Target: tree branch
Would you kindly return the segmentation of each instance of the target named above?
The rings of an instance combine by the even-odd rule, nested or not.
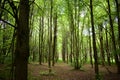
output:
[[[0,21],[1,21],[15,28],[16,30],[16,28],[17,27],[12,24],[2,19],[0,19]]]
[[[2,9],[6,11],[9,13],[9,14],[15,18],[15,16],[8,10],[4,8]]]

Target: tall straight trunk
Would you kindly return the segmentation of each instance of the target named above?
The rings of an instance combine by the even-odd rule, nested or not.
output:
[[[33,56],[32,54],[32,61],[35,62],[36,58],[36,53],[35,55],[36,52],[35,47],[32,52]],[[36,41],[36,39],[37,41],[36,36],[34,36],[34,40],[33,44],[36,45],[37,44]]]
[[[16,32],[15,28],[14,31],[12,38],[11,48],[11,52],[12,56],[11,54],[12,57],[11,58],[12,62],[11,67],[11,75],[10,80],[13,80],[14,78],[14,57],[15,45]]]
[[[98,58],[96,44],[96,39],[95,41],[96,38],[94,26],[94,20],[93,13],[93,9],[92,0],[90,0],[90,4],[91,16],[91,20],[92,32],[93,44],[94,58],[95,64],[95,68],[96,80],[98,79],[99,72],[98,63]]]
[[[43,46],[44,48],[44,43],[43,38],[44,34],[43,29],[44,31],[44,17],[43,14],[41,18],[40,16],[40,20],[38,21],[40,21],[39,28],[39,63],[41,66],[43,59],[44,61],[43,52],[44,54]]]
[[[68,44],[66,45],[66,61],[67,61],[67,65],[69,63],[69,54],[68,54],[69,52],[68,52]],[[68,43],[68,42],[67,42]]]
[[[75,33],[74,34],[75,30],[74,26],[75,28],[74,23],[74,15],[73,17],[74,13],[73,15],[74,12],[73,12],[71,4],[69,0],[67,0],[68,7],[69,15],[68,13],[69,19],[70,32],[71,36],[70,34],[71,43],[70,41],[71,53],[70,52],[71,62],[73,62],[73,60],[75,64]]]
[[[116,9],[118,21],[118,44],[120,50],[120,1],[119,0],[115,0],[116,4]],[[119,56],[119,57],[118,64],[120,68],[120,52],[118,56]],[[120,69],[119,67],[118,72],[120,75]]]
[[[117,67],[117,73],[119,73],[120,75],[120,61],[118,60],[118,56],[116,50],[116,45],[114,32],[113,23],[111,15],[110,2],[111,1],[107,0],[108,5],[108,9],[109,13],[108,14],[109,16],[110,28],[112,36],[112,42],[114,53],[115,60]]]
[[[75,56],[75,69],[79,69],[80,68],[79,59],[79,24],[78,20],[79,22],[78,16],[79,18],[78,14],[79,16],[78,12],[79,14],[79,8],[77,8],[79,3],[79,0],[74,0],[74,6],[75,10],[74,19],[74,39],[75,37],[74,41],[75,47],[74,46],[75,50],[74,48]]]
[[[110,58],[110,54],[108,42],[108,37],[107,28],[107,26],[105,30],[106,38],[106,48],[107,58],[108,64],[110,67],[111,63]]]
[[[53,9],[53,0],[50,0],[50,7],[51,5],[50,10],[50,23],[49,36],[49,62],[48,60],[49,73],[51,72],[51,61],[52,49],[52,24],[53,20],[52,22],[53,15],[52,17]]]
[[[42,16],[42,23],[41,28],[42,26],[41,31],[41,43],[42,41],[41,46],[41,50],[42,62],[44,62],[44,16]]]
[[[120,1],[119,0],[115,0],[116,4],[116,9],[118,21],[118,43],[120,49]]]
[[[0,58],[2,55],[2,47],[0,45]],[[0,29],[0,37],[2,32]],[[0,59],[0,63],[2,63],[2,59]],[[0,28],[1,30],[1,25]],[[0,43],[1,45],[1,41]]]
[[[66,62],[66,38],[65,40],[66,36],[65,34],[62,34],[63,38],[62,36],[62,58],[63,62]]]
[[[16,36],[17,35],[16,39],[16,43],[15,56],[15,80],[27,80],[28,72],[28,65],[29,49],[29,0],[20,0],[19,9],[20,10],[19,13],[19,17],[17,25],[17,32]]]
[[[81,67],[80,62],[80,49],[79,51],[80,47],[80,36],[79,32],[80,32],[79,28],[80,24],[79,25],[80,19],[80,15],[79,15],[81,7],[78,5],[80,5],[80,1],[78,0],[77,1],[76,7],[77,11],[76,22],[76,29],[77,29],[76,33],[77,41],[76,42],[77,48],[76,48],[78,60],[77,60],[79,65],[79,69]],[[78,8],[77,9],[77,7],[78,7]]]
[[[101,53],[102,65],[104,66],[105,65],[104,61],[105,63],[105,58],[103,46],[103,27],[101,23],[99,26],[99,33],[100,45],[100,53]]]
[[[42,20],[40,16],[39,22],[40,20],[39,29],[39,63],[41,66],[42,62],[42,56],[41,45],[42,41],[41,40],[41,32],[42,24]]]
[[[73,28],[74,24],[72,23],[74,23],[73,18],[73,12],[71,8],[70,2],[71,1],[67,0],[67,5],[68,11],[69,23],[70,29],[69,27],[70,31],[70,62],[73,63],[74,51],[73,47],[74,49],[73,45],[74,47],[73,43],[74,45],[73,41],[74,43],[73,38],[73,34],[74,36],[73,31],[74,31]]]
[[[88,29],[89,35],[89,50],[90,60],[91,66],[93,69],[93,62],[92,51],[91,38],[90,33],[90,29]]]
[[[53,47],[53,51],[52,62],[53,60],[52,66],[54,66],[55,62],[56,50],[57,37],[57,12],[55,13],[54,22],[54,36]]]

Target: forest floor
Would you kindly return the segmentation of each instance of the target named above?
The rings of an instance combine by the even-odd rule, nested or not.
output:
[[[41,64],[43,65],[35,64],[29,64],[29,79],[32,80],[95,80],[94,76],[95,78],[94,69],[90,67],[92,66],[88,64],[86,64],[80,69],[82,70],[74,70],[74,68],[69,65],[65,63],[58,63],[57,65],[56,63],[54,67],[52,67],[52,74],[50,75],[48,75],[48,69],[49,71],[47,64]],[[101,77],[99,78],[103,78],[100,80],[120,80],[120,75],[116,74],[116,67],[114,66],[106,66],[106,68],[102,66],[99,66],[100,73]],[[107,70],[108,68],[109,70],[109,71]],[[108,72],[110,71],[111,73]]]

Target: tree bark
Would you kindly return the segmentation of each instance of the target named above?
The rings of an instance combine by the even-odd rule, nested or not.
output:
[[[119,0],[115,0],[116,4],[116,9],[118,21],[118,39],[119,49],[120,47],[120,1]],[[118,3],[118,1],[119,1],[119,2]]]
[[[101,59],[102,63],[103,67],[105,65],[104,61],[105,63],[105,58],[103,46],[103,27],[101,23],[99,26],[99,35],[100,45],[100,49],[101,57],[102,61]]]
[[[108,41],[108,37],[107,28],[107,26],[105,30],[106,38],[106,49],[107,57],[108,65],[110,66],[111,65],[110,56],[109,46]]]
[[[50,0],[50,24],[49,35],[48,33],[49,37],[49,51],[48,62],[49,72],[50,74],[52,70],[51,69],[51,63],[52,51],[52,25],[53,19],[52,21],[53,15],[52,17],[53,9],[53,0]]]
[[[120,61],[118,60],[118,56],[116,50],[116,45],[114,32],[113,23],[111,15],[110,2],[111,1],[107,0],[108,6],[108,10],[109,14],[108,12],[109,18],[110,28],[112,36],[112,42],[114,53],[115,60],[117,67],[117,73],[119,73],[120,75]]]
[[[29,50],[29,0],[20,0],[19,9],[20,9],[19,13],[19,17],[17,25],[17,35],[16,42],[15,57],[15,80],[27,80],[28,72],[28,67],[27,63],[28,65]]]
[[[89,35],[89,50],[90,60],[91,66],[93,69],[93,62],[92,49],[91,38],[90,33],[90,29],[88,29]]]
[[[40,20],[39,29],[39,63],[41,66],[42,62],[42,50],[41,50],[42,48],[41,43],[42,45],[41,34],[42,30],[41,32],[42,28],[41,30],[42,26],[42,20],[40,16],[39,22]]]
[[[116,9],[118,21],[118,44],[120,50],[120,1],[119,0],[115,0],[116,4]],[[119,54],[118,57],[119,55],[118,61],[118,66],[119,64],[118,68],[119,66],[118,71],[119,75],[120,73],[120,52]]]
[[[90,4],[91,16],[91,20],[92,32],[93,46],[94,55],[95,65],[95,69],[96,79],[98,79],[99,72],[98,63],[98,58],[96,44],[96,39],[95,41],[96,37],[95,34],[94,23],[93,10],[92,0],[90,0]]]
[[[54,36],[53,47],[53,51],[52,62],[53,60],[52,66],[54,66],[55,62],[56,49],[57,37],[57,12],[55,13],[54,22]]]

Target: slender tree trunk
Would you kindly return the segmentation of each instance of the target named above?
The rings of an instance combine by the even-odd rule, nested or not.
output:
[[[33,54],[32,58],[33,56],[32,61],[35,62],[36,58],[36,49],[34,45],[32,53]],[[37,41],[36,36],[34,36],[34,40],[33,44],[36,45],[36,39]]]
[[[29,50],[29,0],[20,0],[19,11],[20,9],[19,14],[19,18],[17,26],[17,34],[16,43],[15,58],[15,80],[27,80],[28,72],[28,67],[27,63],[28,65]]]
[[[71,35],[70,35],[70,50],[72,51],[70,52],[70,61],[71,61],[71,63],[73,63],[73,61],[74,61],[75,64],[75,34],[74,31],[76,30],[74,29],[74,16],[73,16],[74,14],[73,13],[74,13],[72,9],[72,7],[71,4],[69,0],[67,0],[67,6],[68,6],[69,27],[70,26],[70,33]],[[74,60],[73,60],[74,59]]]
[[[93,62],[92,51],[91,38],[90,34],[90,30],[88,30],[89,34],[89,48],[90,60],[91,66],[93,69]]]
[[[41,48],[42,50],[41,42],[42,44],[41,37],[41,32],[42,24],[42,20],[40,16],[39,22],[40,20],[39,29],[39,63],[41,66],[42,62],[42,53]]]
[[[63,35],[62,40],[62,58],[63,62],[66,62],[66,39],[65,41],[66,35],[63,34],[62,37]]]
[[[92,0],[90,0],[90,4],[91,16],[91,21],[92,31],[93,45],[94,56],[95,64],[95,68],[96,80],[98,79],[99,72],[98,63],[98,58],[96,44],[96,39],[95,41],[96,37],[95,34],[94,23],[93,10]]]
[[[105,30],[106,38],[106,48],[107,58],[108,64],[110,67],[111,63],[110,58],[110,54],[108,42],[108,37],[107,28],[107,26]]]
[[[80,68],[79,59],[79,24],[78,20],[79,22],[78,16],[79,18],[78,14],[79,16],[78,12],[79,14],[79,8],[76,7],[80,7],[77,5],[79,4],[79,0],[74,0],[74,5],[75,3],[74,8],[75,8],[74,21],[74,42],[75,46],[74,49],[75,57],[75,61],[76,65],[75,63],[75,69],[79,69]]]
[[[117,73],[119,73],[120,75],[120,61],[118,60],[118,56],[116,50],[116,45],[114,32],[113,23],[111,15],[110,2],[111,1],[107,0],[108,6],[109,15],[108,13],[109,16],[110,28],[112,36],[112,41],[114,53],[115,60],[117,67]]]
[[[115,0],[116,4],[116,9],[118,21],[118,44],[120,50],[120,1],[119,0]],[[118,65],[119,69],[118,67],[118,72],[120,75],[120,52],[119,54],[118,57],[119,55]]]
[[[115,0],[116,4],[116,9],[118,21],[118,43],[120,49],[120,1],[119,0]],[[119,1],[119,2],[118,3],[118,1]]]
[[[41,31],[41,43],[42,41],[41,46],[41,50],[42,62],[44,62],[44,16],[42,16],[42,23],[41,28],[42,26]]]
[[[67,65],[69,62],[69,58],[68,49],[68,45],[66,45],[66,57]]]
[[[57,37],[57,12],[55,13],[54,22],[54,36],[53,47],[53,51],[52,62],[53,60],[52,66],[54,66],[55,62],[56,50]]]
[[[41,66],[42,62],[43,60],[44,62],[44,55],[43,57],[44,49],[44,39],[43,41],[44,33],[44,17],[43,14],[41,18],[40,16],[40,20],[38,21],[40,21],[39,28],[39,63]]]
[[[51,63],[52,51],[52,25],[53,19],[52,21],[53,15],[52,17],[53,9],[53,0],[50,0],[50,7],[51,5],[50,12],[50,23],[49,36],[49,60],[48,58],[49,62],[48,60],[49,73],[51,73],[52,69],[51,71]]]
[[[100,45],[100,53],[101,53],[102,65],[104,66],[105,65],[104,61],[105,63],[105,58],[103,46],[103,27],[101,23],[99,26],[99,33]]]

